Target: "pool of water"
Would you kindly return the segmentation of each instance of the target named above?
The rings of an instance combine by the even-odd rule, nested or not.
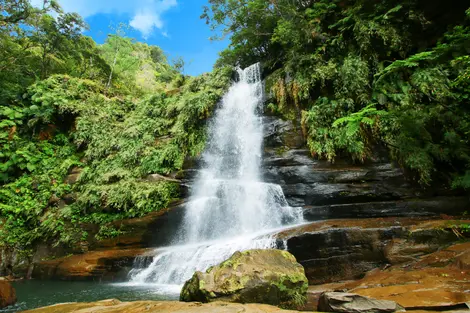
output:
[[[148,300],[178,300],[179,294],[180,286],[158,286],[153,284],[145,285],[115,284],[111,284],[91,282],[72,282],[50,281],[37,281],[31,280],[14,282],[13,285],[16,291],[18,301],[15,305],[0,310],[0,312],[14,312],[46,306],[59,303],[70,302],[88,302],[114,298],[123,301]]]

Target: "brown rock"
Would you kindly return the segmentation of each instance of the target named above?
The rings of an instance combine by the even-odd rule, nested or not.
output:
[[[5,307],[13,304],[16,303],[17,299],[16,298],[16,294],[15,290],[9,281],[5,280],[0,280],[0,308],[4,308]]]
[[[458,269],[468,272],[470,271],[470,242],[462,245],[461,246],[463,246],[468,247],[466,251],[464,251],[457,256],[455,261],[454,264]],[[460,247],[460,246],[458,247],[459,249]]]
[[[248,313],[293,313],[298,311],[283,310],[277,307],[263,304],[244,304],[232,303],[216,302],[204,304],[196,302],[190,303],[171,301],[149,301],[121,302],[118,300],[107,300],[91,303],[72,303],[60,304],[24,312],[25,313],[69,313],[73,312],[78,313],[155,313],[231,313],[237,313],[241,312]]]
[[[143,217],[123,220],[114,222],[110,225],[123,233],[118,236],[97,241],[94,235],[99,231],[97,225],[82,225],[88,233],[88,239],[72,247],[66,247],[60,246],[56,248],[46,244],[38,245],[34,261],[33,278],[72,280],[93,280],[98,279],[113,280],[126,275],[125,270],[129,270],[136,256],[145,256],[152,253],[154,249],[149,247],[162,246],[168,243],[169,235],[176,229],[183,216],[183,202],[176,202],[166,209],[150,213]],[[52,256],[56,257],[56,259],[46,261],[42,260]],[[70,256],[71,252],[76,255]]]
[[[64,182],[64,183],[72,185],[76,183],[78,180],[80,176],[83,169],[78,167],[73,167],[70,171],[68,175],[65,177]]]
[[[398,264],[407,262],[414,261],[420,256],[434,252],[439,248],[435,245],[431,245],[428,243],[415,243],[405,239],[393,239],[386,245],[384,251],[384,255],[390,264]]]
[[[435,311],[467,309],[466,303],[470,301],[470,271],[466,269],[468,265],[468,256],[470,252],[470,242],[454,245],[431,254],[418,258],[413,262],[404,265],[396,265],[383,270],[377,269],[370,272],[363,278],[356,281],[334,284],[334,289],[341,290],[381,300],[388,300],[396,302],[408,310],[422,310]],[[328,289],[329,285],[315,286],[316,290]]]
[[[468,275],[457,271],[437,269],[426,269],[417,271],[394,271],[378,273],[366,279],[367,281],[367,288],[364,284],[350,291],[366,296],[395,301],[407,309],[418,309],[422,308],[431,309],[436,309],[444,307],[452,307],[470,301],[470,294],[464,291],[470,289],[470,283]]]
[[[122,249],[123,247],[130,248],[141,248],[163,246],[170,244],[172,238],[171,234],[179,227],[184,215],[184,202],[180,201],[174,203],[166,209],[161,210],[157,212],[153,212],[142,217],[122,220],[114,222],[113,226],[123,232],[123,234],[115,238],[106,239],[99,242],[94,245],[96,249],[108,249],[113,247]]]
[[[344,286],[344,282],[342,283],[333,283],[321,285],[317,285],[309,286],[308,290],[307,291],[307,301],[305,305],[302,309],[302,310],[309,311],[315,311],[317,310],[319,301],[322,294],[326,292],[341,291],[345,291],[340,289],[345,287]]]
[[[449,247],[441,247],[441,250],[424,256],[420,258],[410,265],[414,269],[421,269],[431,267],[446,267],[451,265],[458,268],[465,267],[465,261],[466,257],[470,252],[470,242],[465,242],[467,243],[456,244]]]
[[[132,266],[134,259],[138,256],[152,255],[153,249],[125,249],[123,250],[115,250],[93,251],[82,254],[69,256],[47,261],[43,261],[36,264],[33,273],[33,278],[40,278],[44,279],[49,278],[68,280],[113,280],[118,277],[123,268]]]

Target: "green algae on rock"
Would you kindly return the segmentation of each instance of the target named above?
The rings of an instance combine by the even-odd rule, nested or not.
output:
[[[227,260],[218,265],[211,267],[204,273],[198,271],[185,283],[180,296],[181,301],[198,301],[203,302],[222,301],[246,303],[263,303],[277,305],[286,308],[296,308],[305,304],[308,282],[303,268],[289,252],[278,250],[271,249],[267,250],[250,250],[242,252],[236,252]]]

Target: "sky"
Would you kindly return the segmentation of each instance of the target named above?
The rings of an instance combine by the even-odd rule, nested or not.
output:
[[[198,75],[204,72],[211,71],[220,51],[228,46],[228,40],[210,42],[209,37],[215,35],[200,17],[202,13],[202,7],[207,4],[207,0],[58,0],[65,12],[78,12],[88,24],[90,29],[83,34],[91,36],[97,43],[103,43],[108,33],[112,33],[121,21],[130,25],[126,35],[143,42],[161,47],[167,55],[169,61],[181,57],[185,60],[185,74],[192,75]],[[37,5],[44,0],[32,0],[33,4]]]

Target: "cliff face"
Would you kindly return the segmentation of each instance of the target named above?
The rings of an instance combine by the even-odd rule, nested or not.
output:
[[[425,189],[410,182],[403,171],[389,160],[386,154],[378,148],[374,159],[362,164],[356,164],[343,160],[332,163],[313,159],[304,144],[300,128],[287,121],[274,117],[265,117],[265,143],[263,173],[265,181],[280,184],[290,205],[303,208],[304,218],[311,223],[283,231],[277,235],[279,248],[288,249],[304,267],[310,285],[307,309],[317,310],[318,299],[323,292],[341,290],[374,297],[379,299],[395,301],[408,309],[439,310],[443,308],[467,307],[461,303],[470,300],[467,291],[470,272],[463,266],[465,257],[470,251],[468,243],[458,244],[469,235],[460,227],[470,222],[461,218],[462,214],[470,208],[469,197],[444,188],[432,187]]]
[[[275,117],[268,116],[264,118],[265,124],[265,153],[263,167],[264,181],[280,184],[290,205],[303,207],[306,219],[311,220],[339,218],[381,217],[390,216],[436,216],[440,214],[458,214],[464,212],[468,207],[468,197],[457,195],[453,192],[446,189],[433,187],[426,190],[410,183],[401,169],[388,160],[387,154],[378,147],[374,159],[362,164],[340,159],[334,163],[313,159],[305,145],[300,128],[292,123]]]
[[[363,165],[340,160],[334,164],[313,159],[306,148],[300,129],[290,122],[271,116],[264,116],[265,133],[262,172],[264,181],[280,184],[290,205],[303,208],[305,219],[314,223],[278,234],[279,247],[287,248],[305,268],[310,283],[315,284],[356,278],[370,270],[390,264],[400,264],[435,251],[459,239],[455,234],[453,226],[462,223],[449,215],[458,216],[469,208],[468,197],[455,195],[444,189],[423,190],[407,181],[403,172],[391,163],[384,154],[378,153],[375,159]],[[166,245],[178,228],[184,214],[184,201],[166,210],[141,218],[121,221],[114,225],[124,233],[116,238],[89,243],[83,254],[44,261],[36,256],[33,277],[80,280],[100,279],[115,280],[124,279],[126,270],[131,267],[135,258],[143,254],[140,264],[145,265],[153,258],[152,247]],[[197,170],[197,162],[190,162],[181,183],[185,190],[190,187]],[[76,266],[73,258],[88,261],[79,263],[84,265],[83,269]]]

